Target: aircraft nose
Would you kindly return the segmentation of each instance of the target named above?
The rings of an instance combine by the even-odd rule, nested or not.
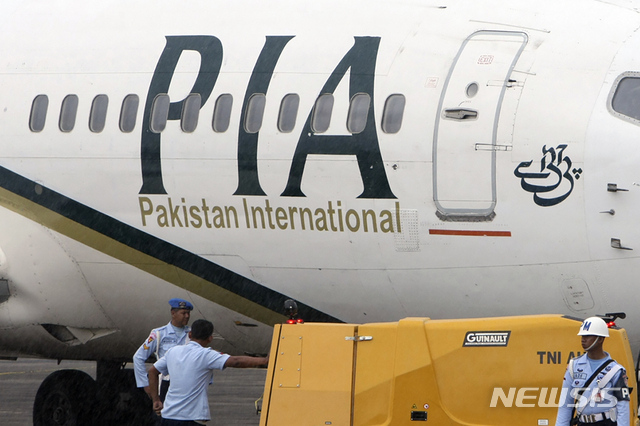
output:
[[[48,230],[38,223],[2,206],[0,210],[0,326],[29,326],[35,324],[54,324],[80,328],[101,329],[110,328],[111,323],[102,310],[95,295],[87,284],[86,271],[82,270],[83,263],[78,261],[70,247],[71,242]]]

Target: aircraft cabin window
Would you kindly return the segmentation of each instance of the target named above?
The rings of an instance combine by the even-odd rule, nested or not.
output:
[[[618,113],[636,120],[640,120],[640,77],[624,77],[619,80],[611,101],[611,108]]]
[[[123,101],[120,115],[119,126],[121,131],[125,133],[129,133],[133,131],[135,127],[137,115],[139,104],[139,97],[134,94],[130,94],[125,97]]]
[[[332,94],[322,94],[317,99],[313,109],[311,125],[312,131],[316,133],[322,133],[328,130],[330,124],[332,111],[334,103],[334,98]]]
[[[370,103],[370,96],[365,93],[357,93],[351,98],[347,119],[347,129],[352,133],[356,134],[365,130]]]
[[[218,133],[225,132],[229,127],[233,101],[233,98],[231,94],[222,94],[217,98],[215,105],[212,123],[213,130]]]
[[[196,93],[197,94],[189,94],[185,100],[184,99],[181,120],[181,127],[184,132],[189,133],[194,132],[197,126],[198,122],[199,114],[201,106],[201,95]]]
[[[298,94],[288,94],[282,99],[278,119],[278,130],[286,134],[292,132],[295,126],[299,106],[300,98]]]
[[[92,103],[90,114],[89,123],[89,127],[91,132],[98,133],[103,131],[105,126],[108,104],[108,99],[107,95],[102,94],[95,97]]]
[[[170,100],[168,94],[159,94],[153,101],[152,107],[151,109],[150,126],[151,131],[155,133],[161,133],[166,127],[168,116],[170,104]]]
[[[245,118],[244,126],[247,133],[256,133],[261,129],[266,102],[266,98],[264,94],[257,93],[251,96],[248,102]]]
[[[32,105],[31,113],[29,121],[29,127],[32,132],[39,132],[43,130],[45,125],[49,101],[47,95],[39,95],[34,98]]]
[[[75,126],[76,119],[78,106],[78,99],[77,95],[69,95],[64,98],[62,103],[59,122],[59,127],[62,132],[71,132]]]
[[[402,123],[406,100],[404,95],[400,94],[392,94],[386,99],[381,122],[383,132],[391,134],[395,134],[400,130]]]

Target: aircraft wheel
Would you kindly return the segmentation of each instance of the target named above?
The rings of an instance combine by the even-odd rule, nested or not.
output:
[[[155,426],[157,418],[152,409],[152,403],[142,388],[137,388],[133,369],[120,369],[121,363],[98,362],[98,389],[97,396],[98,402],[94,407],[95,411],[100,419],[100,426]]]
[[[49,375],[41,384],[36,395],[33,411],[33,426],[78,426],[89,425],[93,423],[91,417],[93,404],[95,399],[96,389],[95,381],[86,373],[76,370],[59,370]]]

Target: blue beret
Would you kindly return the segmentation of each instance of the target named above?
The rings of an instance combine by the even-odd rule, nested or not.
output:
[[[170,299],[168,303],[169,303],[172,309],[184,309],[193,310],[193,306],[190,302],[183,299],[177,298],[172,298],[174,299]]]

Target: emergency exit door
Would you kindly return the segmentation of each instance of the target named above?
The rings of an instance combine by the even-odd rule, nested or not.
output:
[[[433,170],[434,200],[438,210],[438,216],[444,220],[471,221],[492,220],[497,199],[496,188],[496,153],[501,149],[496,140],[502,103],[514,67],[528,40],[526,33],[502,31],[479,31],[468,37],[462,45],[453,63],[443,89],[439,105],[439,113],[435,125],[433,147]]]

